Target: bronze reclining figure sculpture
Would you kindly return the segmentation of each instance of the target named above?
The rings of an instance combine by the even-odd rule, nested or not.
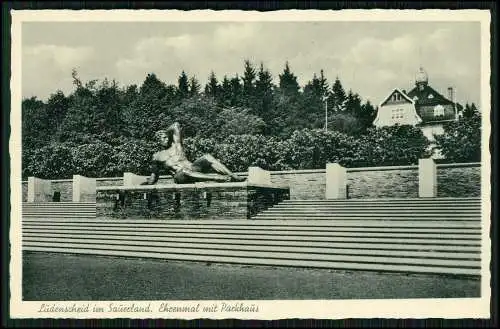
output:
[[[157,183],[160,170],[166,169],[168,173],[172,174],[175,183],[182,184],[208,181],[217,182],[239,182],[247,180],[238,176],[232,172],[218,160],[210,154],[206,154],[192,162],[187,159],[183,147],[183,140],[182,129],[179,123],[175,121],[168,129],[159,131],[155,133],[155,137],[159,139],[162,144],[166,149],[155,153],[152,157],[151,167],[151,176],[141,185],[152,185]]]

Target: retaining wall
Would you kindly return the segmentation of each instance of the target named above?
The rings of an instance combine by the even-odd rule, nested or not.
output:
[[[381,198],[418,197],[418,166],[406,166],[371,167],[361,168],[347,168],[348,198]],[[437,164],[438,188],[438,197],[476,197],[481,195],[481,168],[480,163],[463,163],[459,164]],[[275,171],[271,172],[271,181],[275,184],[290,186],[290,199],[324,199],[326,186],[325,175],[325,168],[316,170],[303,170]],[[53,190],[61,192],[61,201],[72,201],[72,180],[52,180]],[[102,186],[123,185],[123,177],[113,177],[109,178],[97,178],[97,187]],[[163,184],[173,183],[171,176],[161,176],[159,182]],[[22,181],[23,201],[27,201],[27,181]],[[248,173],[238,173],[243,177]]]

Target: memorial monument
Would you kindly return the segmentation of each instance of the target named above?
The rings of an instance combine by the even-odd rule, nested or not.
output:
[[[151,185],[156,184],[159,178],[159,172],[163,169],[173,176],[175,184],[181,184],[210,181],[215,182],[240,182],[245,181],[245,178],[240,177],[233,173],[223,164],[211,155],[207,154],[191,162],[186,157],[183,146],[183,139],[182,128],[177,121],[165,130],[158,131],[155,135],[166,149],[155,153],[152,158],[151,169],[151,176],[142,185]]]
[[[289,187],[273,184],[269,172],[257,167],[249,167],[248,178],[241,177],[232,172],[222,163],[210,154],[206,154],[192,162],[188,160],[184,150],[182,127],[176,122],[166,129],[158,131],[155,135],[166,149],[153,154],[151,161],[151,173],[149,177],[136,175],[132,173],[124,173],[124,186],[104,186],[96,188],[96,210],[98,218],[119,218],[196,219],[248,219],[260,212],[284,200],[289,199]],[[173,176],[174,184],[164,184],[158,183],[161,171]]]

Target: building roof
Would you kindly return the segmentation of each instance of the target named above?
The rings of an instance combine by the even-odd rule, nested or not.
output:
[[[393,92],[397,92],[402,95],[404,99],[408,101],[410,103],[415,103],[405,92],[398,88],[394,88],[385,99],[381,102],[379,106],[383,106],[392,96],[395,93]]]
[[[413,88],[410,92],[407,93],[408,97],[415,101],[415,106],[429,105],[427,106],[440,105],[452,105],[453,103],[452,101],[446,98],[428,85],[424,85],[423,90],[419,90],[417,86]],[[415,96],[417,99],[415,100]]]

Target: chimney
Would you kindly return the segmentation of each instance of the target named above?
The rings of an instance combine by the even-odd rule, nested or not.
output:
[[[452,103],[453,108],[455,115],[455,121],[458,121],[458,116],[457,107],[454,100],[454,92],[453,87],[448,87],[448,98]]]
[[[453,87],[448,87],[448,99],[453,102],[454,102],[453,95],[454,97],[453,92]]]

